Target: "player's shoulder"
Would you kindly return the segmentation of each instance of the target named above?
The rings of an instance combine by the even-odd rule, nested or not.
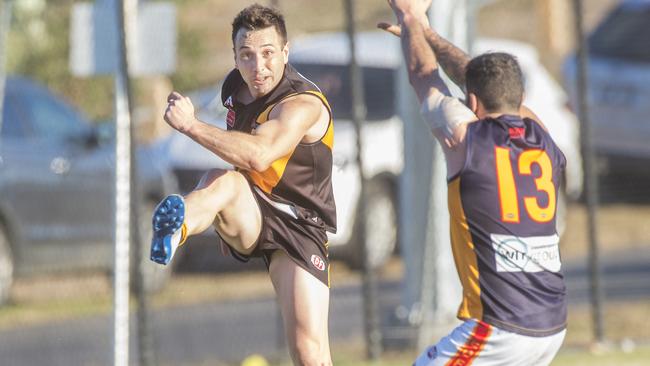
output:
[[[304,110],[307,111],[315,111],[319,110],[323,105],[315,95],[308,93],[298,93],[287,97],[278,102],[274,108],[274,111],[279,112],[289,110],[293,112]]]

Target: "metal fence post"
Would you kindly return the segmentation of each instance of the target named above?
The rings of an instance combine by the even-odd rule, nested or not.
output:
[[[116,194],[115,209],[115,261],[114,274],[115,278],[114,289],[115,293],[114,302],[114,366],[129,366],[129,314],[130,244],[132,237],[131,207],[132,179],[131,175],[132,151],[132,141],[130,111],[130,95],[127,53],[127,21],[130,17],[129,10],[133,8],[132,0],[118,0],[118,6],[114,6],[118,33],[118,55],[117,70],[115,74],[115,103],[116,125],[116,161],[115,190]]]
[[[354,4],[352,0],[345,0],[345,12],[350,54],[349,68],[350,72],[352,104],[352,119],[355,127],[357,151],[356,159],[361,180],[361,188],[358,213],[365,224],[366,211],[366,182],[362,155],[363,143],[361,134],[366,115],[366,109],[364,99],[363,72],[357,63],[355,44],[355,36],[356,32]],[[378,304],[378,294],[376,269],[370,261],[369,249],[367,241],[366,225],[361,224],[359,239],[362,245],[364,262],[363,271],[363,289],[364,319],[367,353],[367,357],[372,360],[376,360],[380,357],[382,350],[382,337],[380,327]]]
[[[588,47],[583,30],[583,14],[582,0],[573,0],[577,49],[577,82],[578,112],[580,122],[581,150],[583,159],[584,179],[584,186],[587,208],[587,226],[589,242],[589,253],[590,291],[594,337],[597,342],[602,343],[604,339],[604,332],[602,314],[603,293],[600,278],[599,246],[596,227],[598,200],[598,175],[595,169],[595,152],[592,141],[591,127],[587,105],[588,101]]]
[[[449,228],[449,214],[447,206],[447,193],[446,166],[444,154],[438,142],[434,143],[429,190],[429,206],[427,212],[427,226],[425,230],[421,269],[420,289],[419,293],[420,303],[418,320],[417,345],[420,350],[432,343],[436,330],[454,318],[458,303],[462,295],[460,284],[456,274],[451,250]],[[439,33],[463,49],[468,49],[468,45],[473,35],[469,33],[468,20],[468,3],[445,0],[436,0],[432,3],[430,16],[431,22]],[[443,72],[452,93],[457,96],[462,95],[462,91],[451,83]]]

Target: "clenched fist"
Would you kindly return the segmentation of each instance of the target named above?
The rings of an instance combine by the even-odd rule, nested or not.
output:
[[[194,113],[195,113],[194,107],[189,97],[186,97],[177,92],[172,92],[167,99],[168,104],[164,114],[164,120],[173,128],[181,132],[187,132],[196,120]]]

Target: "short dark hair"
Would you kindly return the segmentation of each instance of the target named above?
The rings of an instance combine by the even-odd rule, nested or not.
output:
[[[249,30],[258,30],[267,28],[273,26],[281,37],[283,46],[287,41],[287,34],[285,22],[283,15],[278,10],[258,4],[256,3],[243,9],[234,19],[232,25],[232,41],[234,46],[237,33],[242,27]]]
[[[507,53],[495,52],[480,55],[472,59],[467,66],[466,71],[466,86],[467,92],[475,94],[488,112],[496,112],[504,110],[518,110],[522,104],[524,89],[524,78],[520,67],[515,57]]]

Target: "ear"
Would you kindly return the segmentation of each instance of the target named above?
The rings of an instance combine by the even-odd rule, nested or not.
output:
[[[468,93],[468,106],[473,113],[477,115],[479,107],[479,103],[478,99],[474,93]]]
[[[232,48],[233,52],[233,58],[235,66],[235,69],[238,69],[237,60],[236,52],[234,47]]]
[[[287,64],[288,63],[289,51],[289,42],[287,41],[284,46],[282,50],[283,56],[284,64]]]

